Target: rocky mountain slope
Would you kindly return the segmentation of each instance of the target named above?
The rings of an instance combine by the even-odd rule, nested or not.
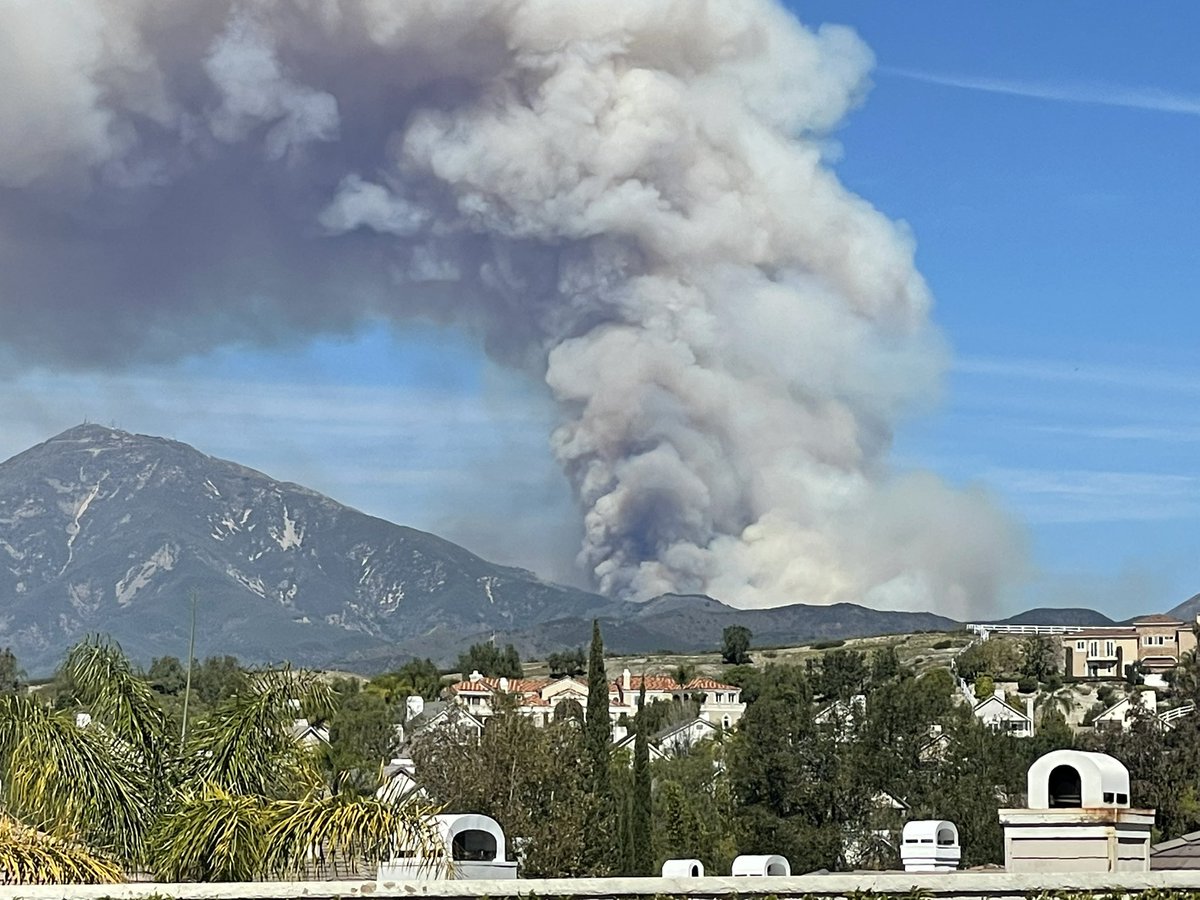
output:
[[[133,656],[185,655],[190,592],[198,594],[198,653],[232,653],[251,661],[290,659],[312,665],[328,664],[446,635],[456,647],[468,635],[533,626],[558,616],[590,616],[613,606],[597,595],[544,582],[531,572],[492,564],[441,538],[359,513],[312,491],[203,454],[185,444],[86,424],[69,430],[0,465],[0,643],[11,644],[30,672],[51,668],[65,647],[90,631],[111,632]]]

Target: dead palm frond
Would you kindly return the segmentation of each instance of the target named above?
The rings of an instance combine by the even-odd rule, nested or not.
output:
[[[272,805],[272,822],[264,860],[266,871],[280,877],[298,876],[311,866],[330,869],[336,874],[349,874],[358,859],[374,865],[402,855],[430,861],[431,866],[439,869],[450,864],[434,815],[439,811],[413,794],[397,802],[345,792],[340,794],[311,795],[298,800],[278,801]]]
[[[0,884],[81,884],[114,883],[122,880],[121,871],[114,862],[76,843],[62,840],[28,827],[7,816],[0,815]]]

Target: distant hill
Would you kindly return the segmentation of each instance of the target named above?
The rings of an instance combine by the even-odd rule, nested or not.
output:
[[[1167,612],[1186,622],[1195,620],[1196,616],[1200,613],[1200,593],[1194,595]]]
[[[706,596],[666,595],[646,603],[619,619],[602,618],[606,648],[621,653],[644,653],[664,650],[689,651],[715,650],[721,646],[723,629],[731,625],[742,625],[752,630],[754,647],[792,645],[818,639],[874,636],[882,634],[953,630],[961,626],[954,620],[933,614],[874,610],[847,602],[827,606],[796,604],[768,609],[736,609]],[[512,641],[524,654],[536,656],[557,648],[584,644],[590,637],[590,621],[563,619],[501,635],[505,641]]]
[[[986,624],[1017,625],[1042,625],[1065,626],[1098,627],[1117,625],[1116,621],[1103,614],[1089,608],[1034,608],[1002,620],[996,620]]]

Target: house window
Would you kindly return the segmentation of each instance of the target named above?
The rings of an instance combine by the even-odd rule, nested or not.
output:
[[[1086,642],[1082,640],[1078,640],[1075,648],[1079,651],[1084,651],[1086,648]]]
[[[1113,641],[1106,641],[1106,656],[1110,658],[1115,656],[1115,645]]]
[[[1153,636],[1149,635],[1143,637],[1143,646],[1149,646],[1153,645]]]
[[[1090,643],[1089,656],[1095,657],[1099,655],[1099,641],[1091,641]]]

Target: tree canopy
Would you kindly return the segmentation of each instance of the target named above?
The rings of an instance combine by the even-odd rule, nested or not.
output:
[[[457,666],[464,677],[476,671],[487,677],[496,677],[519,678],[523,676],[523,667],[519,653],[511,643],[501,649],[490,643],[479,643],[471,646],[465,654],[460,655]]]

